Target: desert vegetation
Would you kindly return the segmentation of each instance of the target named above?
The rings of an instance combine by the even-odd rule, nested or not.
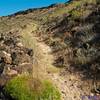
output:
[[[60,100],[60,94],[56,88],[48,81],[42,80],[42,81],[35,79],[31,78],[33,77],[27,76],[19,76],[17,77],[16,77],[7,83],[7,84],[4,90],[5,90],[6,96],[8,93],[8,97],[13,99],[16,100],[16,99],[19,100]]]
[[[11,32],[9,32],[5,34],[0,33],[0,47],[1,45],[0,52],[0,62],[1,60],[0,67],[0,94],[1,92],[0,98],[3,100],[24,100],[41,100],[39,99],[48,100],[61,100],[61,98],[59,90],[55,87],[53,85],[44,75],[45,69],[44,65],[43,65],[41,60],[38,58],[41,58],[39,54],[36,50],[37,50],[36,43],[32,44],[32,42],[37,42],[31,37],[33,36],[29,33],[30,34],[23,34],[24,30],[19,36],[19,34],[15,34]],[[37,62],[37,59],[40,60],[41,63],[40,63]],[[35,51],[35,55],[34,57],[34,53]],[[42,65],[43,68],[41,68]],[[35,58],[36,60],[34,60]],[[42,70],[43,72],[41,72]],[[42,76],[42,80],[41,78]],[[44,77],[46,78],[43,78]]]
[[[48,7],[41,8],[37,9],[31,9],[24,11],[8,16],[4,17],[0,17],[0,90],[1,88],[0,95],[0,100],[6,100],[5,93],[10,99],[19,100],[68,100],[81,100],[80,96],[85,95],[99,95],[100,93],[100,37],[99,32],[100,34],[100,4],[99,0],[72,0],[67,3],[63,4],[55,4]],[[53,70],[47,70],[51,68]],[[56,87],[53,86],[56,85]]]

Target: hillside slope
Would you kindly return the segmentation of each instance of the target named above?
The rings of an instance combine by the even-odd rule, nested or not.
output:
[[[31,67],[29,68],[34,72],[36,76],[40,78],[40,76],[43,77],[50,79],[57,87],[60,91],[62,95],[62,100],[81,100],[83,95],[95,95],[100,94],[100,33],[100,1],[98,0],[71,0],[70,2],[63,4],[55,4],[48,7],[46,7],[38,9],[30,9],[26,11],[19,12],[15,14],[8,16],[4,17],[0,17],[0,48],[1,50],[2,40],[2,34],[6,36],[8,39],[9,35],[9,33],[12,34],[15,36],[17,35],[21,38],[18,38],[29,51],[25,51],[26,55],[28,54],[29,59],[28,63],[29,63],[33,64],[31,69]],[[2,74],[1,64],[0,66],[0,73]],[[13,45],[10,49],[10,51],[15,47],[13,47]],[[2,56],[0,54],[0,62],[1,60]],[[31,55],[32,51],[33,49],[33,55]],[[14,37],[11,35],[10,37]],[[21,59],[24,57],[20,58]],[[37,66],[36,68],[34,67]],[[29,71],[27,68],[26,69]],[[5,84],[4,82],[3,85]]]

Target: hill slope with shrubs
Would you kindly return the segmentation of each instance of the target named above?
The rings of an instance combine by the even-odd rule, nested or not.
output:
[[[12,15],[7,16],[3,17],[0,17],[0,78],[0,88],[4,88],[7,82],[8,84],[12,83],[10,88],[12,88],[13,81],[9,82],[10,79],[14,79],[11,76],[15,77],[14,82],[16,81],[16,76],[20,74],[24,74],[28,73],[28,75],[33,74],[33,68],[37,73],[39,68],[39,70],[41,70],[36,76],[40,77],[41,75],[40,72],[47,74],[42,76],[48,79],[53,80],[52,83],[57,86],[58,89],[61,90],[62,99],[60,100],[69,100],[68,97],[72,97],[71,98],[70,100],[81,100],[81,96],[86,95],[96,95],[100,94],[100,33],[100,1],[98,0],[71,0],[71,1],[61,4],[54,4],[48,7],[33,9],[31,9],[24,11],[19,12]],[[37,47],[37,43],[41,43],[39,44],[40,45],[38,49],[35,50]],[[49,50],[45,48],[48,48],[52,51],[48,52],[41,52]],[[34,64],[34,59],[40,64]],[[9,90],[7,85],[7,89],[8,93],[9,93],[13,92]],[[41,69],[41,67],[46,70],[45,71],[45,72]],[[75,92],[76,90],[80,91],[76,94]],[[53,56],[53,59],[49,55],[49,54]],[[60,98],[59,94],[57,91],[58,95],[56,95]],[[37,67],[35,66],[35,67],[32,65],[38,65]],[[50,59],[52,59],[53,60],[51,63]],[[15,93],[17,90],[14,89]],[[8,82],[5,81],[8,79]],[[25,100],[27,99],[23,99],[21,100]],[[29,34],[31,35],[26,35]],[[36,53],[39,52],[41,53]],[[45,60],[43,59],[46,58]]]

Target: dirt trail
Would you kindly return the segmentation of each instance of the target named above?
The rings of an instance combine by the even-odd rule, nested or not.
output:
[[[23,43],[27,46],[33,49],[34,53],[34,55],[35,61],[33,61],[33,65],[35,65],[34,69],[33,67],[33,73],[35,69],[35,73],[33,75],[37,73],[38,73],[37,76],[39,73],[39,76],[43,74],[44,73],[48,76],[50,80],[52,80],[54,85],[56,85],[61,92],[62,96],[62,100],[82,100],[80,96],[82,94],[82,90],[80,89],[79,84],[80,84],[78,78],[76,76],[68,74],[66,77],[61,76],[59,72],[59,71],[54,73],[53,71],[52,73],[52,71],[48,73],[48,67],[52,69],[54,66],[52,64],[54,60],[53,57],[54,59],[53,55],[49,54],[52,52],[51,48],[44,43],[42,42],[38,42],[38,37],[33,37],[31,33],[37,29],[35,28],[37,28],[35,24],[33,25],[34,24],[27,26],[27,28],[21,31],[23,38]],[[36,70],[35,68],[36,66]]]
[[[23,37],[22,41],[25,46],[33,49],[34,53],[34,55],[33,59],[34,57],[33,62],[33,73],[34,71],[33,76],[38,75],[37,77],[40,76],[38,77],[42,76],[43,77],[42,73],[43,74],[46,74],[47,66],[52,67],[52,64],[54,60],[53,59],[53,55],[49,54],[51,53],[51,51],[50,47],[46,45],[46,44],[42,42],[38,42],[38,37],[33,36],[32,32],[33,34],[37,28],[37,24],[31,24],[29,25],[28,25],[26,29],[22,30],[21,31],[22,37]]]

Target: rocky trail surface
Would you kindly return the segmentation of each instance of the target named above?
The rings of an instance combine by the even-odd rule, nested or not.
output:
[[[59,89],[62,95],[62,100],[81,100],[81,96],[84,94],[80,86],[78,85],[81,85],[81,81],[77,76],[73,75],[72,76],[69,72],[65,77],[62,75],[61,75],[59,70],[53,65],[54,59],[53,55],[51,53],[52,51],[50,47],[44,43],[43,42],[39,42],[39,38],[34,36],[35,35],[31,33],[33,32],[34,34],[33,30],[34,32],[36,28],[35,24],[33,25],[30,24],[26,29],[21,32],[24,39],[25,46],[28,42],[28,46],[33,49],[34,53],[33,70],[33,74],[37,75],[37,77],[45,75],[45,77],[50,78],[48,79],[52,80],[53,84]],[[27,40],[25,39],[27,38],[29,38],[29,40],[26,41]],[[27,43],[25,43],[25,40],[26,42]],[[34,71],[35,69],[35,73]]]

